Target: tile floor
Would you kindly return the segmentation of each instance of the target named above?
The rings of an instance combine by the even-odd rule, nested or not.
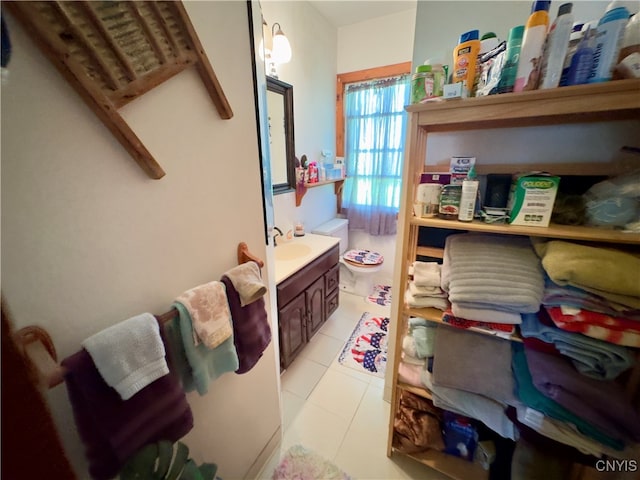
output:
[[[352,294],[341,292],[339,307],[287,370],[281,375],[283,410],[283,437],[280,447],[266,464],[258,478],[269,479],[282,454],[292,445],[301,444],[332,461],[355,479],[361,480],[374,479],[385,480],[406,479],[439,480],[449,478],[406,457],[395,456],[391,459],[386,456],[390,404],[383,399],[384,379],[340,365],[337,358],[364,311],[390,316],[390,307],[378,306]]]

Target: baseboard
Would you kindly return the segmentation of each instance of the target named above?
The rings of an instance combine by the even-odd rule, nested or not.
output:
[[[282,437],[282,430],[280,425],[277,429],[258,456],[245,475],[243,480],[251,480],[259,478],[263,478],[262,474],[265,467],[275,451],[280,448]]]

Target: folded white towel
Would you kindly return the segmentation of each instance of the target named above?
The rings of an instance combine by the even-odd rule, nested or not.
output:
[[[439,309],[444,311],[449,307],[449,303],[446,298],[436,297],[414,297],[408,288],[405,292],[405,301],[410,307],[419,308],[423,308],[430,307]]]
[[[476,308],[458,304],[457,302],[451,302],[452,308],[452,313],[459,318],[481,322],[485,322],[516,325],[522,323],[521,314],[517,313],[481,308]]]
[[[440,272],[441,266],[435,262],[427,262],[415,261],[413,264],[413,274],[414,282],[417,286],[426,287],[433,287],[440,286]]]
[[[448,295],[438,286],[427,287],[423,287],[416,285],[414,281],[409,281],[409,288],[411,292],[414,297],[440,297],[444,298]]]
[[[90,355],[96,367],[106,383],[117,391],[123,400],[127,400],[157,379],[169,373],[168,367],[165,359],[165,349],[160,335],[158,323],[154,316],[149,313],[144,313],[123,321],[91,336],[83,341],[82,345]]]
[[[233,335],[231,315],[226,294],[226,287],[222,282],[212,281],[189,290],[180,295],[176,300],[184,306],[190,315],[192,324],[194,345],[198,345],[201,340],[208,349],[214,349]]]
[[[231,269],[224,274],[230,279],[239,295],[241,303],[243,307],[261,298],[266,293],[267,288],[262,280],[259,267],[256,262],[250,261],[237,266]]]

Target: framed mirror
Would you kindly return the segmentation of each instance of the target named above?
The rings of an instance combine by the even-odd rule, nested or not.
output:
[[[295,154],[293,100],[293,86],[272,77],[267,77],[267,104],[269,131],[269,140],[271,156],[271,175],[274,195],[295,190]]]

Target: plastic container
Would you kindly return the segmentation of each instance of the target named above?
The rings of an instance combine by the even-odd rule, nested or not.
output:
[[[602,82],[611,80],[615,66],[616,66],[627,24],[629,20],[629,11],[623,6],[619,6],[618,1],[614,1],[609,4],[605,13],[598,23],[596,37],[596,41],[594,46],[592,70],[588,82],[593,83]]]
[[[566,3],[559,6],[557,17],[549,30],[543,50],[539,89],[555,88],[559,86],[562,71],[569,44],[570,37],[573,24],[572,3]]]
[[[549,17],[548,12],[551,1],[539,0],[534,2],[531,14],[526,23],[521,48],[516,77],[514,85],[514,92],[533,90],[537,89],[542,51],[549,23]]]
[[[412,76],[411,91],[411,103],[414,104],[423,103],[427,100],[434,97],[434,76],[431,65],[419,65],[416,69],[416,73]]]
[[[498,89],[498,93],[507,93],[513,91],[516,76],[517,72],[521,46],[525,25],[519,25],[510,29],[507,43],[506,58],[504,67]]]
[[[592,49],[593,38],[589,24],[572,57],[570,66],[567,74],[566,83],[567,86],[587,83],[592,71],[593,59],[593,47]]]
[[[618,63],[620,62],[629,55],[635,52],[640,53],[640,14],[636,13],[631,18],[627,24],[625,30],[618,59]]]
[[[452,83],[464,82],[465,92],[464,96],[470,96],[473,86],[476,70],[477,57],[480,50],[479,30],[472,30],[462,34],[459,39],[459,43],[455,48],[453,54],[453,60]]]
[[[567,86],[567,78],[572,58],[583,36],[583,28],[584,24],[581,22],[574,22],[572,28],[570,35],[568,47],[566,55],[564,61],[559,86]]]
[[[474,83],[472,91],[472,96],[476,96],[476,92],[478,87],[479,80],[482,73],[482,69],[480,59],[481,57],[495,48],[501,43],[494,32],[488,32],[483,34],[480,41],[480,49],[478,54],[478,58],[476,62],[474,79]]]
[[[441,63],[432,61],[428,59],[423,63],[426,65],[430,65],[433,76],[434,83],[433,84],[433,93],[434,97],[443,97],[443,92],[444,86],[447,82],[447,75],[445,66]]]
[[[458,216],[460,204],[462,185],[445,185],[442,189],[440,196],[438,216],[440,218],[450,220],[456,220]]]
[[[463,181],[462,185],[459,209],[458,212],[458,220],[468,222],[472,221],[474,217],[477,198],[478,196],[479,182],[476,178],[475,167],[472,167],[468,174],[467,178]]]

